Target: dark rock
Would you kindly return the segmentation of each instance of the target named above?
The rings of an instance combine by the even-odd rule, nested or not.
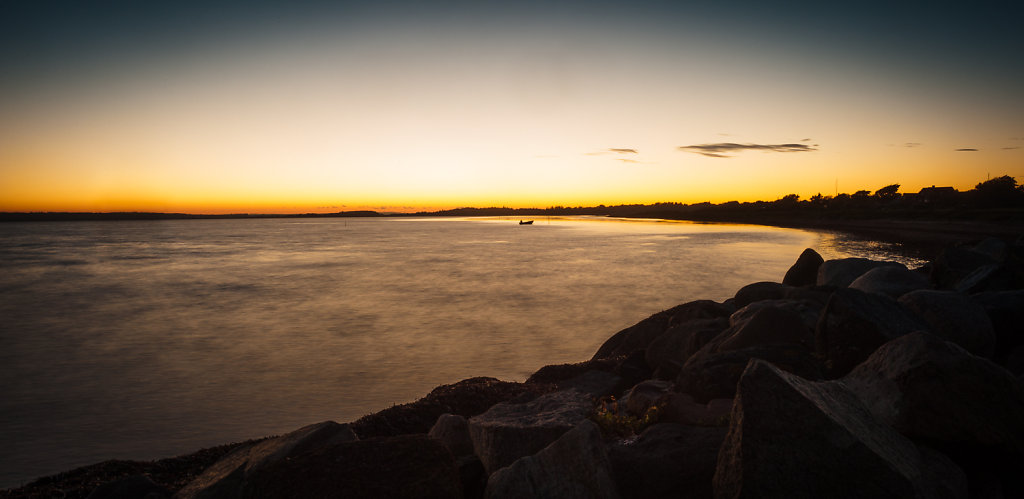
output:
[[[783,284],[790,286],[811,286],[816,284],[819,268],[824,261],[822,257],[814,249],[808,248],[803,251],[794,264],[787,272],[782,280]]]
[[[223,498],[246,497],[252,494],[253,487],[252,480],[268,466],[335,443],[353,441],[358,439],[349,426],[328,421],[301,428],[285,435],[242,447],[221,459],[190,483],[177,492],[175,497],[179,499],[194,498]]]
[[[645,352],[641,350],[637,350],[632,353],[624,357],[617,365],[614,372],[622,378],[624,384],[623,389],[633,385],[643,380],[651,378],[653,374],[652,370],[647,364],[645,360]]]
[[[827,301],[827,296],[823,301],[785,298],[787,299],[765,300],[752,303],[738,310],[729,317],[729,325],[734,326],[739,326],[748,321],[756,314],[762,310],[768,308],[782,309],[788,313],[798,315],[809,330],[813,330]]]
[[[547,394],[525,403],[500,403],[490,408],[487,412],[469,419],[469,428],[475,451],[490,474],[521,457],[534,454],[555,440],[588,416],[593,410],[595,402],[590,395],[573,390],[566,390]]]
[[[561,383],[593,370],[600,370],[613,373],[620,359],[610,358],[605,359],[599,359],[570,364],[562,364],[548,365],[544,366],[532,374],[526,381],[527,384],[551,384],[557,386]]]
[[[1024,376],[1024,345],[1018,345],[1009,350],[1004,360],[1002,365],[1011,373],[1019,377]]]
[[[771,306],[759,307],[748,319],[727,330],[713,340],[715,346],[714,350],[718,353],[752,347],[760,347],[772,345],[788,345],[793,344],[802,345],[810,350],[813,346],[813,329],[807,326],[803,317],[800,313],[790,308]],[[737,312],[734,316],[745,311],[746,307]]]
[[[906,498],[967,497],[967,484],[962,471],[950,462],[932,454],[923,454],[912,442],[884,424],[877,422],[859,400],[839,382],[811,382],[785,372],[763,361],[753,360],[739,382],[729,430],[719,453],[713,484],[716,498],[753,497],[817,498],[822,497]]]
[[[715,470],[718,452],[726,433],[726,427],[697,427],[665,423],[651,426],[634,441],[615,443],[609,446],[609,456],[619,493],[624,498],[642,498],[677,497],[712,498],[712,480]]]
[[[1010,249],[1006,242],[997,238],[989,237],[974,245],[972,249],[977,252],[989,257],[996,262],[1004,262],[1008,258]]]
[[[696,403],[691,395],[680,393],[671,393],[664,396],[659,402],[661,409],[659,413],[659,421],[670,423],[675,423],[694,426],[727,426],[734,399],[714,399],[706,403]]]
[[[484,468],[482,463],[477,456],[473,455],[458,457],[456,461],[464,498],[470,499],[483,498],[488,476]]]
[[[928,324],[930,331],[948,341],[954,342],[973,354],[990,358],[994,352],[996,337],[990,320],[983,307],[965,295],[953,291],[919,290],[902,295],[899,299],[899,303],[916,314]]]
[[[933,261],[931,279],[934,285],[941,289],[953,289],[963,279],[983,266],[998,264],[991,256],[967,247],[960,246],[946,247]]]
[[[829,377],[841,377],[864,360],[881,345],[892,339],[914,331],[928,329],[925,323],[891,299],[853,289],[836,289],[823,311],[815,332],[816,352],[824,359],[826,371]]]
[[[662,397],[671,392],[673,385],[671,382],[660,380],[647,380],[636,385],[629,391],[624,400],[624,407],[628,413],[638,418],[643,416],[651,406],[655,405]]]
[[[498,470],[491,475],[488,481],[485,497],[495,498],[619,498],[611,475],[611,466],[607,455],[607,451],[598,426],[585,418],[574,428],[534,455],[520,458],[507,467]]]
[[[1003,290],[1011,288],[1010,277],[1004,267],[994,264],[979,267],[952,286],[953,290],[960,293],[972,293],[995,290]]]
[[[736,294],[734,298],[734,303],[737,308],[745,307],[751,303],[763,300],[781,299],[784,295],[785,291],[785,287],[783,284],[774,282],[756,282],[742,287]]]
[[[759,346],[717,353],[711,350],[714,344],[710,344],[690,358],[676,379],[675,390],[692,396],[698,402],[705,403],[714,399],[730,399],[734,397],[737,383],[748,363],[752,359],[760,359],[768,361],[788,371],[809,379],[822,379],[822,367],[820,361],[803,346]]]
[[[833,286],[839,288],[847,287],[855,280],[870,270],[878,267],[887,266],[895,266],[905,268],[903,265],[895,262],[876,261],[862,258],[844,258],[842,259],[830,260],[823,262],[819,268],[816,284],[820,286]]]
[[[666,331],[672,325],[683,322],[698,319],[704,319],[727,316],[735,310],[731,308],[709,300],[698,300],[680,305],[664,311],[659,312],[638,323],[615,334],[604,343],[595,354],[593,359],[609,358],[629,354],[636,350],[645,350],[649,343]]]
[[[589,395],[594,398],[620,393],[625,387],[623,384],[623,379],[617,375],[606,371],[592,370],[558,384],[559,390],[575,390]]]
[[[994,449],[1009,453],[1024,453],[1024,389],[1011,373],[987,360],[970,354],[961,348],[934,335],[921,332],[903,336],[880,347],[872,356],[842,380],[865,404],[879,421],[886,423],[907,436],[929,442],[943,450],[971,448]]]
[[[674,379],[688,358],[708,341],[728,327],[729,323],[726,319],[721,318],[695,320],[684,322],[673,326],[660,336],[651,342],[645,352],[645,361],[654,371],[654,376],[663,379]]]
[[[155,483],[148,477],[144,475],[132,475],[99,486],[88,495],[86,499],[163,499],[171,496],[171,491]]]
[[[554,389],[553,385],[542,383],[527,384],[501,381],[494,378],[479,377],[463,380],[453,384],[438,386],[423,398],[411,403],[398,405],[363,417],[350,425],[360,438],[428,432],[440,415],[447,413],[456,414],[467,418],[484,412],[496,403],[519,398],[533,398]]]
[[[446,413],[440,416],[435,424],[428,433],[430,437],[438,440],[456,457],[473,454],[474,452],[472,441],[470,437],[467,420],[461,416]]]
[[[1009,354],[1015,347],[1024,344],[1024,290],[1016,290],[1014,291],[988,292],[972,295],[971,298],[983,308],[991,321],[996,338],[996,343],[994,359],[998,363],[1005,364]]]
[[[312,498],[385,497],[400,498],[413,497],[452,498],[462,497],[462,487],[458,470],[451,454],[441,443],[422,434],[375,438],[359,441],[345,442],[322,447],[269,465],[254,477],[244,497],[263,498]]]
[[[880,294],[895,299],[911,291],[931,288],[927,275],[896,266],[883,266],[869,270],[851,283],[848,288],[855,289],[868,293]]]

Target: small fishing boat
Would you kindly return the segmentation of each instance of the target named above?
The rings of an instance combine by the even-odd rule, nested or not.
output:
[[[519,221],[519,225],[532,225],[534,221],[533,220],[529,220],[525,221],[521,220]]]

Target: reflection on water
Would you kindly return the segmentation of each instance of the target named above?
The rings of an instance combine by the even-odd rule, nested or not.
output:
[[[518,381],[545,364],[585,361],[609,335],[657,311],[697,298],[724,299],[749,282],[780,279],[805,246],[817,248],[826,258],[850,255],[888,256],[887,249],[831,235],[754,226],[575,219],[538,219],[532,227],[501,219],[280,219],[0,224],[0,427],[0,487],[13,486],[40,475],[111,458],[149,459],[185,453],[201,447],[287,431],[320,420],[350,421],[375,410],[420,397],[436,385],[483,374]]]

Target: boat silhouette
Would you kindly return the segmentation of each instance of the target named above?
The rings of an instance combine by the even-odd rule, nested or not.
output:
[[[534,221],[533,220],[529,220],[525,221],[521,220],[519,221],[519,225],[532,225]]]

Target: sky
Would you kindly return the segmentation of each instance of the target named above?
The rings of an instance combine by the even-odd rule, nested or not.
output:
[[[792,192],[804,198],[900,184],[902,193],[937,184],[965,190],[990,177],[1010,175],[1024,181],[1024,6],[1021,2],[667,2],[447,1],[425,2],[162,2],[7,0],[0,2],[0,211],[153,211],[199,213],[286,213],[361,210],[412,211],[471,206],[537,207],[635,203],[774,200]]]

